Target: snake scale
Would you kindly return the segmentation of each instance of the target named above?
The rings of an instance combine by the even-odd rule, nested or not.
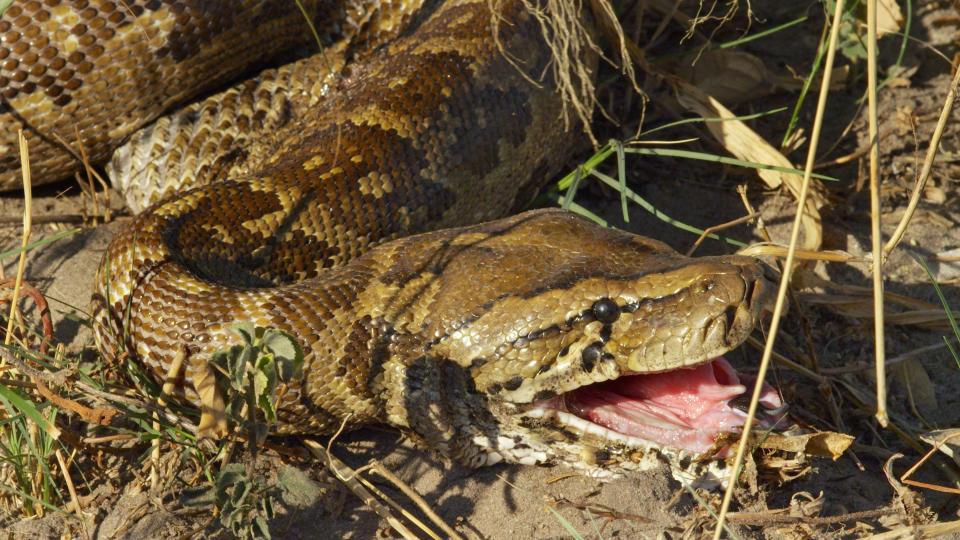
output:
[[[114,153],[114,171],[199,178],[201,186],[163,199],[142,212],[111,242],[97,275],[92,305],[98,349],[109,359],[127,352],[160,381],[179,350],[188,355],[177,381],[181,398],[197,403],[193,381],[212,353],[238,341],[230,326],[243,320],[291,333],[306,349],[304,374],[278,396],[279,433],[330,433],[346,419],[348,428],[379,421],[399,427],[441,453],[473,466],[506,461],[524,463],[564,463],[600,474],[654,466],[665,460],[683,467],[722,448],[722,436],[743,424],[736,402],[745,386],[721,355],[742,342],[769,306],[772,288],[769,269],[752,258],[733,256],[687,259],[660,242],[598,226],[559,209],[516,213],[560,166],[577,137],[560,120],[563,104],[548,73],[553,60],[539,21],[520,0],[451,0],[444,2],[317,2],[307,5],[322,38],[356,64],[325,53],[272,69],[148,126],[161,111],[237,76],[247,68],[232,64],[233,56],[257,56],[268,63],[277,51],[303,46],[303,31],[290,32],[291,2],[240,4],[212,23],[201,19],[211,2],[19,0],[0,19],[2,114],[27,127],[36,162],[53,179],[77,168],[68,150],[76,124],[91,159],[102,163],[125,137],[133,144]],[[0,182],[11,188],[12,163],[0,160]],[[362,46],[340,46],[335,37],[362,36]],[[761,401],[770,410],[783,405],[771,389]],[[225,51],[213,44],[222,36],[240,39]],[[222,116],[228,105],[241,111],[237,121]],[[154,61],[139,57],[151,49],[159,50]],[[265,31],[243,34],[245,24]]]

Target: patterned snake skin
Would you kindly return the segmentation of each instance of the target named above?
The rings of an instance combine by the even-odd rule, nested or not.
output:
[[[687,466],[691,459],[711,453],[688,443],[667,443],[591,419],[607,408],[585,405],[589,396],[616,389],[621,395],[640,392],[611,386],[641,381],[644,373],[716,378],[728,399],[744,390],[725,360],[711,361],[743,341],[769,304],[772,288],[766,267],[744,256],[685,259],[662,243],[598,226],[559,210],[533,211],[485,223],[515,213],[561,165],[575,140],[560,118],[562,105],[550,78],[544,78],[552,58],[537,22],[518,0],[452,0],[421,7],[417,2],[354,2],[330,11],[323,1],[307,10],[347,16],[338,23],[318,18],[316,23],[333,41],[349,34],[365,45],[332,44],[328,52],[265,72],[256,82],[242,83],[133,135],[131,145],[114,153],[114,169],[119,175],[188,176],[217,181],[153,204],[111,242],[97,276],[92,305],[97,343],[105,358],[115,358],[126,351],[161,381],[178,351],[188,353],[177,392],[185,400],[198,403],[192,381],[213,352],[239,341],[230,329],[239,320],[290,332],[306,349],[304,375],[278,397],[279,433],[329,433],[349,416],[348,427],[383,421],[409,432],[433,449],[475,467],[504,460],[521,463],[564,463],[600,473],[652,467],[664,460]],[[76,165],[51,132],[74,142],[73,122],[59,119],[49,125],[26,120],[53,107],[38,95],[90,110],[78,127],[89,154],[102,161],[126,135],[178,101],[244,71],[214,45],[215,34],[232,34],[179,15],[199,9],[192,2],[17,2],[3,16],[0,66],[24,42],[15,75],[3,74],[3,111],[32,127],[33,155],[49,166],[51,179]],[[122,53],[114,63],[104,58],[110,50],[139,51],[144,39],[159,40],[163,53],[155,62]],[[200,37],[175,46],[136,21],[156,18],[169,33],[187,35],[192,24]],[[49,54],[34,29],[69,28],[64,44]],[[258,18],[263,14],[237,7],[227,28],[269,26]],[[22,55],[33,52],[48,66],[36,79]],[[221,136],[214,128],[248,126],[255,135]],[[243,34],[247,50],[264,50],[261,36]],[[224,108],[248,109],[239,122],[220,117]],[[298,86],[302,101],[272,90],[285,85]],[[705,436],[708,448],[717,436],[737,428],[723,424]],[[138,101],[130,106],[112,103],[113,95],[128,94]],[[249,98],[272,102],[283,110],[246,104]],[[110,96],[90,97],[94,86],[109,87]],[[202,74],[210,64],[224,64],[216,77]],[[183,157],[206,147],[215,158]],[[300,45],[292,32],[279,32],[292,48]],[[337,72],[346,58],[359,61],[346,72]],[[279,21],[298,15],[278,7]],[[0,144],[10,144],[4,118]]]

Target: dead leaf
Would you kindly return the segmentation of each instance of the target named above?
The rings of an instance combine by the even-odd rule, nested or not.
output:
[[[917,406],[923,411],[934,411],[938,408],[936,396],[935,388],[922,364],[915,359],[907,359],[902,362],[899,369],[899,374],[902,378],[904,385],[908,387],[909,395]]]
[[[941,283],[956,279],[960,276],[960,247],[936,253],[935,259],[926,261],[926,262],[936,282]]]
[[[818,432],[820,433],[802,434],[797,435],[778,433],[771,433],[759,443],[761,448],[795,452],[802,452],[808,455],[820,457],[828,457],[836,461],[855,439],[853,436],[834,432]]]
[[[944,190],[936,186],[928,186],[924,188],[923,195],[924,202],[928,202],[934,204],[941,205],[945,203],[947,197]]]
[[[773,88],[769,75],[762,61],[755,56],[745,52],[730,50],[705,51],[693,65],[685,64],[678,65],[673,72],[724,104],[736,104],[769,94]]]
[[[960,428],[950,428],[952,429],[935,430],[919,435],[922,440],[936,447],[941,452],[953,459],[960,466]]]
[[[801,76],[795,73],[791,70],[791,74],[772,74],[771,81],[777,89],[793,92],[801,90],[806,84],[809,75]],[[850,67],[846,65],[834,67],[831,71],[830,90],[840,91],[847,87],[850,74]],[[811,84],[811,88],[819,88],[822,80],[822,71],[817,71],[816,78]]]
[[[734,114],[721,103],[695,86],[684,81],[676,80],[676,88],[678,93],[677,98],[682,106],[708,119],[723,119],[724,121],[710,122],[705,125],[714,137],[726,150],[739,159],[779,167],[794,168],[792,163],[780,152],[758,135],[743,122],[736,119]],[[802,219],[804,235],[802,247],[814,251],[820,247],[822,239],[821,221],[818,206],[824,201],[815,190],[810,190],[808,196]],[[766,169],[758,169],[757,173],[771,189],[775,189],[785,184],[795,197],[799,196],[802,180],[801,175]]]
[[[215,372],[208,362],[196,366],[197,372],[194,383],[201,402],[201,416],[197,432],[198,439],[206,438],[217,439],[224,437],[227,433],[227,425],[225,409],[225,402],[216,382]]]
[[[904,23],[904,19],[898,3],[894,0],[879,0],[877,3],[877,37],[880,38],[887,34],[899,32]]]

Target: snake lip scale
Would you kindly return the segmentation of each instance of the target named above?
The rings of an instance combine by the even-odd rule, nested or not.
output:
[[[239,342],[231,327],[239,320],[288,332],[305,348],[304,373],[277,396],[278,434],[319,434],[379,421],[396,426],[440,453],[473,466],[507,462],[570,465],[600,476],[668,464],[691,479],[721,474],[725,435],[741,429],[744,382],[721,356],[742,343],[772,303],[772,271],[753,258],[733,256],[685,258],[660,242],[598,226],[560,209],[521,212],[544,180],[559,172],[577,137],[562,124],[563,101],[548,74],[555,61],[538,21],[519,0],[448,0],[444,2],[349,0],[307,2],[333,42],[325,52],[274,68],[151,122],[200,82],[217,84],[250,68],[232,62],[262,50],[275,30],[295,48],[306,31],[288,0],[237,0],[224,10],[218,3],[144,0],[99,3],[16,0],[0,18],[0,147],[23,125],[37,156],[34,177],[53,179],[76,170],[75,160],[52,140],[73,141],[76,124],[93,160],[104,162],[113,151],[111,179],[130,188],[125,196],[143,210],[109,245],[96,276],[92,306],[96,344],[107,360],[127,353],[158,381],[163,381],[177,352],[187,352],[174,397],[199,405],[196,384],[213,352]],[[773,426],[784,404],[772,389],[765,388],[761,426]],[[0,189],[16,187],[15,164],[0,160]],[[330,72],[354,60],[361,62],[347,75]],[[194,180],[197,187],[174,194],[182,180]],[[584,65],[595,66],[595,53],[585,52]],[[346,21],[325,20],[330,14],[344,14]],[[113,98],[137,96],[131,106]],[[205,70],[223,66],[217,77]]]

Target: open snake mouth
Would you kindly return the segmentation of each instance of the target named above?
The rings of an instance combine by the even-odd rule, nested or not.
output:
[[[526,414],[548,420],[613,441],[630,442],[630,438],[637,438],[663,446],[683,450],[699,457],[714,448],[718,436],[742,430],[749,400],[747,385],[752,385],[750,378],[740,376],[723,356],[697,366],[650,374],[625,374],[613,380],[587,385],[549,399],[532,403]],[[764,383],[757,420],[758,427],[764,429],[776,426],[787,409],[776,390]],[[721,447],[716,455],[721,458],[725,449]]]

